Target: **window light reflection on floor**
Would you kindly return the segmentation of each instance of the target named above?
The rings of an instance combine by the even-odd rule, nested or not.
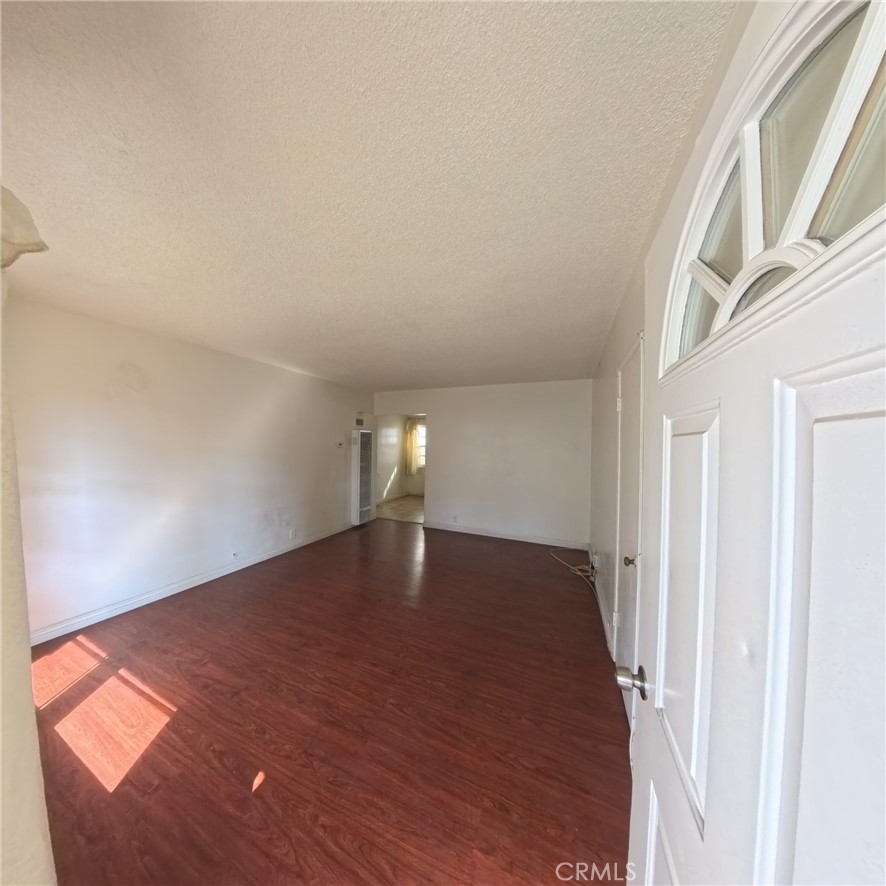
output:
[[[109,792],[114,790],[169,721],[176,708],[123,668],[117,675],[111,677],[56,725],[55,730],[71,749]]]
[[[107,654],[81,634],[32,664],[32,686],[35,705],[42,708],[56,698],[107,658]]]

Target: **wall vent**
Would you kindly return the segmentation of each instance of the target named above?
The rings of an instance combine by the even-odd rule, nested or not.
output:
[[[351,487],[351,525],[361,525],[371,520],[372,505],[372,430],[360,429],[351,432],[352,456]]]

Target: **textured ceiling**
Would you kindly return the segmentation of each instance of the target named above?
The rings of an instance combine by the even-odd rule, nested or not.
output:
[[[2,179],[29,207],[51,251],[17,263],[9,272],[12,291],[75,310],[372,390],[588,377],[594,365],[732,12],[731,4],[708,2],[529,4],[62,3],[2,3]]]

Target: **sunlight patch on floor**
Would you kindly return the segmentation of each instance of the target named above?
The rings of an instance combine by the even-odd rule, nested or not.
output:
[[[55,726],[56,731],[109,792],[113,791],[168,722],[174,709],[149,690],[148,694],[138,688],[142,685],[130,675],[112,676]]]
[[[42,708],[99,665],[107,656],[101,649],[81,635],[63,645],[53,652],[32,663],[32,686],[35,705]]]

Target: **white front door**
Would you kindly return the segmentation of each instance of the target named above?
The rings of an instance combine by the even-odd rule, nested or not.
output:
[[[819,299],[664,387],[663,522],[659,567],[646,589],[639,657],[655,690],[638,708],[631,858],[648,864],[646,882],[714,883],[734,882],[884,883],[884,652],[884,503],[886,444],[884,425],[883,275],[880,263],[823,293]],[[847,315],[867,318],[865,323],[847,324]]]
[[[646,501],[643,586],[638,660],[646,669],[650,698],[637,704],[633,752],[634,779],[630,855],[638,881],[650,883],[883,883],[886,879],[884,604],[886,513],[886,229],[883,204],[883,5],[872,5],[852,18],[859,5],[813,4],[796,7],[771,45],[773,80],[760,74],[753,89],[740,92],[732,117],[737,145],[708,183],[721,194],[684,238],[673,290],[684,299],[670,314],[661,375],[656,371],[648,409]],[[790,103],[806,103],[804,125],[823,107],[804,164],[790,175],[777,167],[776,123],[792,136]],[[804,80],[785,60],[801,52],[821,62]],[[785,156],[803,158],[803,129]],[[780,210],[768,191],[782,187]],[[798,82],[808,94],[789,93]]]
[[[619,442],[618,465],[618,527],[616,561],[617,576],[614,621],[614,659],[616,666],[628,666],[632,671],[637,669],[637,641],[639,625],[638,589],[641,565],[640,550],[640,521],[642,454],[643,340],[642,333],[618,368],[618,413]],[[633,694],[626,694],[624,700],[629,721],[633,729],[635,705]]]

